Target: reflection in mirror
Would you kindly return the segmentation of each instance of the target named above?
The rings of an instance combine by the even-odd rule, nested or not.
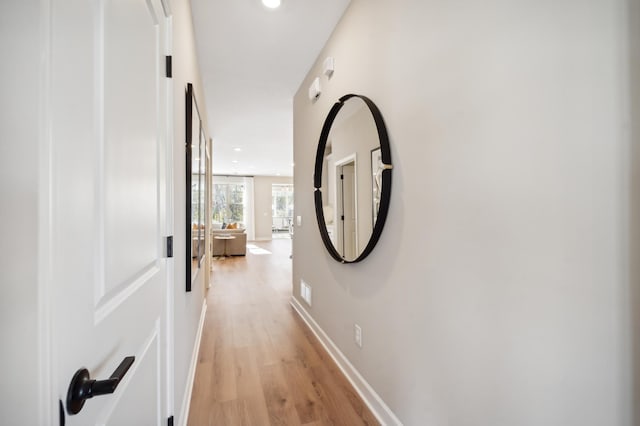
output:
[[[206,137],[192,84],[188,83],[186,93],[186,200],[187,215],[186,232],[187,241],[186,248],[186,291],[191,291],[191,283],[195,279],[204,259],[205,247],[205,196],[206,192],[205,169],[205,157]]]
[[[199,135],[197,153],[197,158],[194,154],[194,159],[192,169],[192,188],[194,188],[192,199],[192,228],[195,232],[193,237],[194,245],[192,252],[192,257],[195,264],[194,267],[200,268],[204,259],[205,243],[205,217],[204,213],[205,207],[205,173],[204,175],[206,137],[200,120],[198,133]]]
[[[387,133],[380,113],[375,105],[366,97],[348,94],[335,104],[327,118],[319,146],[316,161],[316,195],[316,209],[320,227],[325,244],[334,258],[346,263],[362,260],[373,248],[384,224],[390,188],[391,168]],[[383,189],[384,176],[386,176],[388,190],[385,195]],[[387,154],[387,162],[383,163],[383,153]],[[387,202],[382,204],[384,194]],[[385,210],[381,218],[381,209]]]

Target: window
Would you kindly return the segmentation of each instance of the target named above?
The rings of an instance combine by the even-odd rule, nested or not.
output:
[[[272,218],[273,216],[272,229],[273,232],[288,232],[292,222],[294,202],[293,197],[293,185],[287,184],[272,184]]]
[[[213,222],[222,223],[232,223],[237,222],[244,223],[244,210],[245,188],[245,184],[239,183],[221,183],[213,185]]]

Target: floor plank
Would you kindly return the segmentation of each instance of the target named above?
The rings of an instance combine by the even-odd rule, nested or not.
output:
[[[287,385],[280,364],[273,364],[261,368],[260,373],[260,377],[269,415],[270,425],[296,425],[301,424],[296,411],[292,394],[292,390]]]
[[[212,286],[207,295],[208,306],[198,361],[188,424],[192,426],[213,425],[378,425],[377,421],[340,370],[289,304],[292,286],[291,279],[290,240],[280,239],[265,243],[254,243],[262,254],[254,254],[249,250],[246,257],[234,257],[213,262]]]

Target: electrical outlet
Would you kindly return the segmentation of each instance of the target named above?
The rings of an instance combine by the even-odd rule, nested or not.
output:
[[[362,331],[361,327],[357,324],[355,324],[354,327],[354,332],[355,332],[354,336],[355,342],[358,347],[362,348]]]

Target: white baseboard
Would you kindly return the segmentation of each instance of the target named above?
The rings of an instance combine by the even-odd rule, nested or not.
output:
[[[313,333],[355,389],[364,402],[382,426],[391,425],[403,426],[400,421],[382,399],[355,368],[335,344],[315,321],[302,305],[292,295],[290,303],[291,305]]]
[[[203,300],[203,304],[197,332],[196,334],[193,351],[186,384],[184,394],[180,416],[177,424],[183,426],[187,426],[188,417],[190,408],[190,404],[195,376],[198,357],[204,323],[207,307],[206,300]]]

